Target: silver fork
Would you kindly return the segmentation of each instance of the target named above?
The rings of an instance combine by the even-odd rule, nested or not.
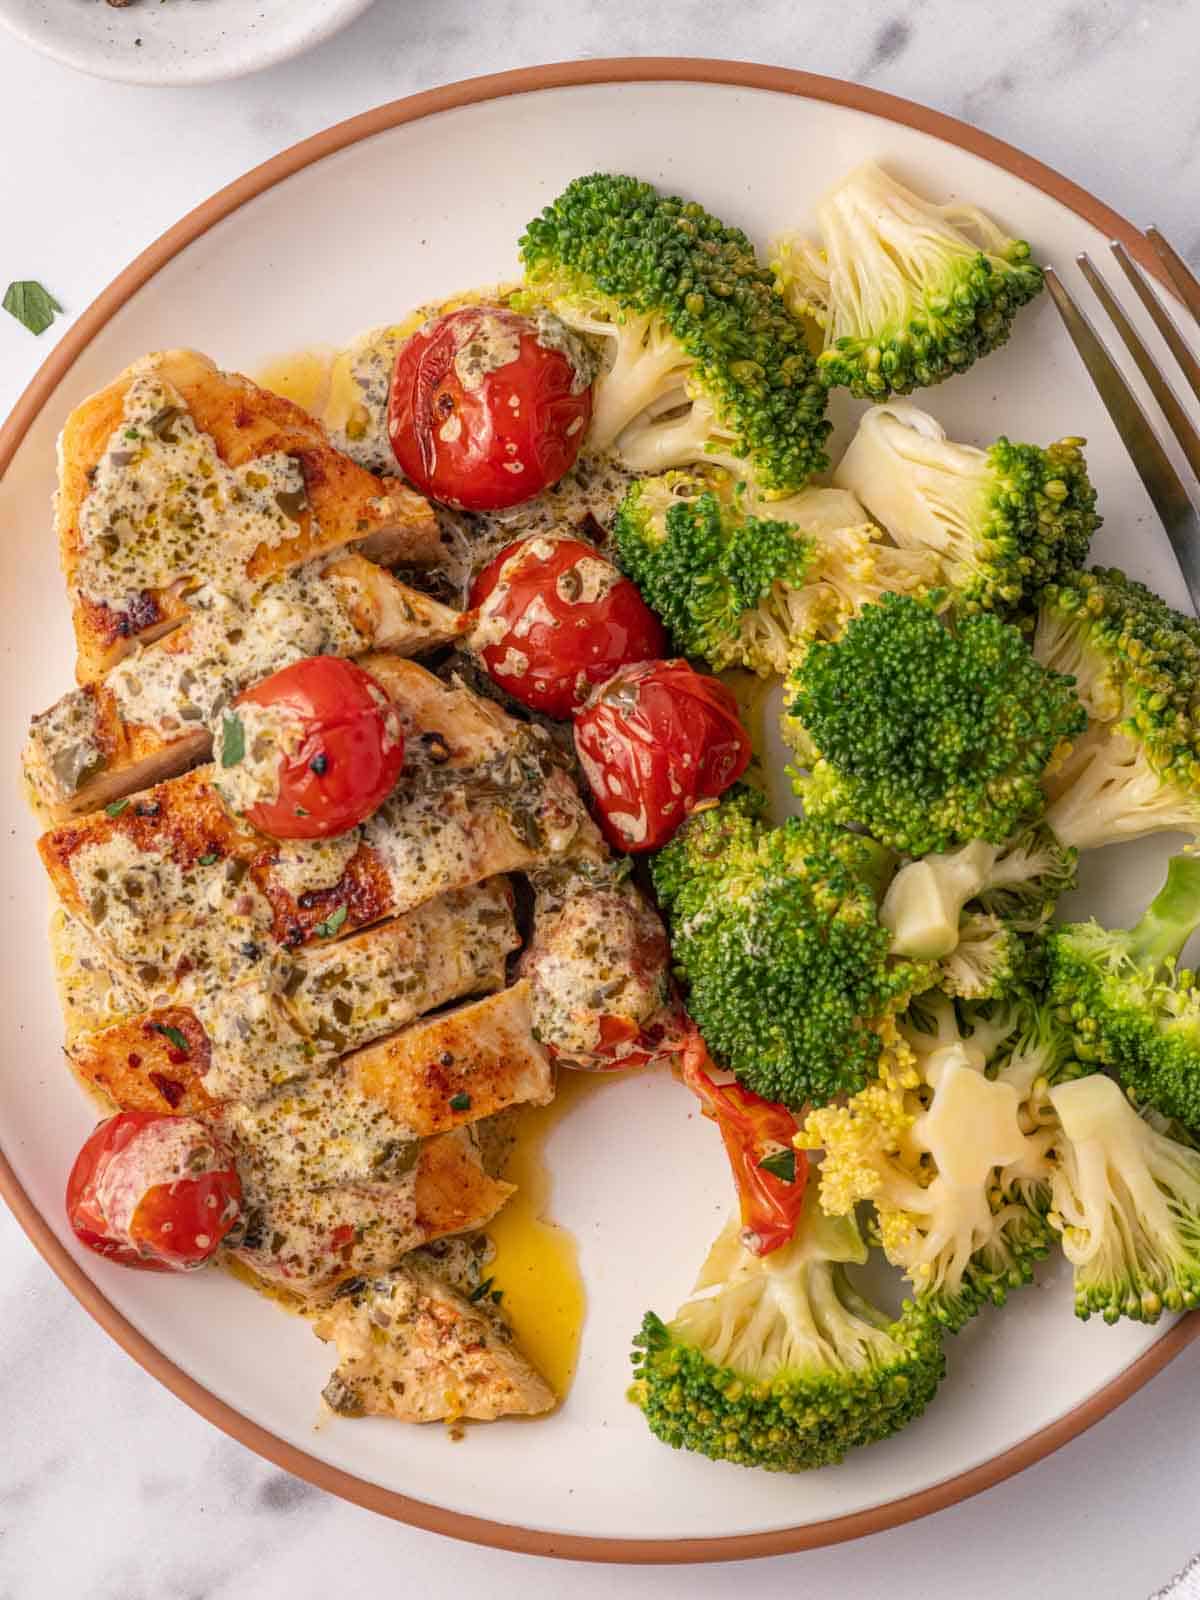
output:
[[[1194,491],[1190,493],[1163,447],[1149,419],[1090,322],[1051,267],[1045,273],[1047,286],[1067,329],[1127,449],[1165,529],[1191,596],[1194,610],[1200,615],[1200,511]],[[1135,363],[1193,473],[1200,481],[1200,433],[1111,290],[1085,252],[1075,259]],[[1122,242],[1114,241],[1109,248],[1157,329],[1193,394],[1200,402],[1200,362]],[[1187,310],[1200,323],[1200,283],[1157,228],[1149,227],[1144,234]]]

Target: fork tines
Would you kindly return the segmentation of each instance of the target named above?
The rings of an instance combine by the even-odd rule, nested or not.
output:
[[[1167,454],[1145,412],[1088,319],[1052,268],[1045,271],[1048,289],[1147,490],[1168,535],[1198,614],[1200,610],[1200,512]],[[1118,300],[1085,253],[1076,261],[1135,363],[1191,469],[1200,481],[1200,434]],[[1153,321],[1193,393],[1200,399],[1200,362],[1139,267],[1118,240],[1111,245],[1115,259]],[[1200,283],[1156,228],[1145,234],[1188,310],[1200,320]]]

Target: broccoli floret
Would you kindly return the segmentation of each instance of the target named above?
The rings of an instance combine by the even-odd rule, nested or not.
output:
[[[746,234],[713,218],[699,205],[659,194],[651,185],[628,176],[597,174],[575,180],[528,228],[519,244],[529,292],[513,302],[548,305],[567,326],[602,343],[606,362],[596,383],[588,447],[597,451],[614,447],[619,460],[636,472],[652,472],[711,459],[754,480],[764,494],[793,493],[826,464],[825,394],[807,346],[805,328],[774,288],[772,274],[759,264]]]
[[[1067,679],[1035,662],[1019,632],[990,613],[964,617],[951,630],[940,622],[932,606],[906,596],[885,595],[850,622],[840,641],[815,643],[788,681],[791,721],[784,726],[803,768],[795,783],[809,815],[860,825],[880,841],[917,856],[976,839],[1000,845],[1025,823],[1036,820],[1046,802],[1038,781],[1046,767],[1085,726],[1086,716]]]
[[[1050,1099],[1062,1125],[1052,1187],[1051,1221],[1061,1232],[1063,1252],[1073,1264],[1076,1314],[1084,1320],[1098,1312],[1108,1324],[1123,1318],[1154,1324],[1164,1310],[1179,1311],[1200,1305],[1200,1153],[1154,1130],[1138,1115],[1115,1082],[1098,1073],[1050,1090]]]
[[[855,437],[835,473],[835,483],[852,491],[900,547],[934,554],[940,566],[940,579],[960,611],[995,610],[1007,616],[1032,600],[1045,585],[1086,561],[1090,543],[1100,521],[1079,438],[1066,438],[1046,449],[1001,438],[986,451],[949,441],[940,423],[914,406],[903,402],[871,408],[862,418]]]
[[[1049,938],[1049,999],[1063,1022],[1073,1030],[1080,1059],[1112,1068],[1129,1094],[1190,1129],[1200,1131],[1200,993],[1194,972],[1175,966],[1188,940],[1200,924],[1200,858],[1180,854],[1171,861],[1164,885],[1133,929],[1106,930],[1093,920],[1052,929]]]
[[[795,312],[812,317],[825,331],[825,349],[818,361],[818,376],[830,387],[843,386],[862,398],[879,399],[939,383],[1006,342],[1017,310],[1041,291],[1044,279],[1025,242],[1010,238],[978,208],[960,203],[936,205],[912,193],[873,163],[866,163],[845,177],[817,208],[820,247],[797,235],[784,237],[773,246],[772,257],[780,289]]]
[[[1042,919],[1031,927],[1026,921],[1007,920],[990,913],[969,913],[962,918],[956,948],[939,962],[938,985],[947,996],[970,1001],[1032,999],[1041,998],[1046,982],[1046,961]]]
[[[986,1304],[1002,1304],[1010,1290],[1031,1280],[1034,1264],[1046,1254],[1052,1236],[1044,1215],[1050,1177],[1049,1146],[1043,1106],[1049,1075],[1065,1052],[1040,1038],[1041,1025],[1018,1007],[976,1018],[972,1030],[965,1033],[950,1000],[924,998],[903,1033],[909,1047],[908,1066],[873,1083],[843,1105],[811,1112],[800,1137],[805,1147],[826,1149],[821,1171],[820,1205],[831,1215],[848,1215],[861,1200],[873,1205],[878,1234],[888,1259],[905,1270],[922,1308],[949,1330],[957,1331]],[[1044,1070],[1028,1070],[1030,1052]]]
[[[908,1301],[894,1320],[867,1301],[851,1284],[845,1266],[864,1262],[868,1253],[852,1218],[824,1218],[811,1190],[793,1242],[765,1257],[756,1257],[738,1245],[736,1218],[716,1242],[696,1287],[710,1292],[687,1301],[668,1325],[649,1312],[634,1343],[635,1381],[630,1392],[654,1435],[667,1444],[740,1465],[793,1472],[837,1463],[852,1449],[890,1436],[917,1419],[935,1393],[946,1370],[939,1327]]]
[[[1026,932],[1041,927],[1049,918],[1059,897],[1075,886],[1077,853],[1062,846],[1043,826],[1029,829],[1001,849],[978,839],[952,852],[925,856],[902,867],[890,883],[881,906],[880,919],[893,935],[893,954],[939,959],[951,955],[960,939],[964,909],[1011,921]]]
[[[1046,820],[1063,842],[1083,850],[1163,831],[1200,832],[1200,623],[1175,611],[1145,587],[1113,568],[1074,574],[1045,590],[1033,642],[1034,656],[1050,668],[1071,673],[1090,719],[1089,729],[1065,762],[1049,771],[1044,785],[1049,799]]]
[[[776,828],[765,827],[743,791],[730,791],[732,797],[693,815],[651,863],[654,885],[671,926],[673,954],[686,985],[687,1006],[715,1060],[761,1097],[795,1108],[858,1089],[879,1067],[889,1048],[894,1014],[934,978],[929,964],[889,958],[890,937],[876,916],[878,898],[892,864],[888,853],[869,840],[822,823],[792,818]]]
[[[744,486],[720,470],[706,473],[673,472],[633,483],[618,511],[612,531],[620,564],[665,622],[680,653],[701,657],[718,670],[737,664],[764,676],[784,672],[814,638],[836,638],[854,612],[886,590],[910,591],[929,587],[937,572],[929,557],[888,546],[849,492],[814,488],[769,506],[770,516],[754,515],[747,506]]]

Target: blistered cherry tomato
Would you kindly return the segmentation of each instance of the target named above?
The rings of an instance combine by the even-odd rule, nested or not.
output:
[[[538,323],[501,307],[471,306],[434,318],[404,343],[397,355],[389,396],[388,421],[392,449],[403,472],[420,491],[445,504],[472,511],[497,510],[527,501],[564,476],[576,461],[592,412],[591,370],[587,353],[555,318]]]
[[[790,1242],[804,1206],[808,1168],[807,1155],[792,1144],[798,1125],[786,1107],[766,1100],[736,1082],[718,1084],[711,1075],[711,1062],[700,1034],[693,1030],[681,1054],[680,1073],[684,1083],[699,1097],[705,1115],[718,1124],[738,1193],[744,1248],[763,1257]]]
[[[151,1271],[182,1271],[200,1266],[210,1259],[241,1213],[242,1188],[232,1157],[200,1119],[141,1111],[124,1111],[101,1123],[83,1145],[72,1169],[66,1191],[67,1216],[76,1235],[87,1247],[121,1264]]]
[[[683,660],[647,661],[620,670],[594,691],[575,719],[575,745],[604,833],[614,847],[630,853],[661,848],[699,801],[717,797],[743,774],[751,758],[750,739],[741,725],[733,695],[715,679],[697,673]]]
[[[372,814],[392,790],[404,763],[404,739],[398,713],[378,683],[363,669],[344,659],[320,656],[300,660],[239,695],[223,720],[215,751],[217,786],[231,807],[262,832],[279,839],[317,839],[343,834]]]
[[[583,701],[591,685],[606,679],[621,665],[660,655],[667,645],[661,624],[642,599],[635,585],[589,544],[569,537],[535,536],[505,547],[476,578],[470,598],[480,617],[471,641],[493,680],[522,703],[549,716],[565,720]]]

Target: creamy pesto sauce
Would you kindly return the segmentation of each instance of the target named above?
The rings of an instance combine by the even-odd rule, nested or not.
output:
[[[213,785],[229,810],[236,815],[243,815],[257,804],[273,804],[279,798],[281,762],[292,760],[299,753],[307,735],[306,723],[292,706],[277,703],[268,705],[247,701],[225,715],[217,726],[214,742]],[[230,749],[230,742],[236,736],[241,742],[241,755]]]
[[[398,1177],[410,1170],[417,1156],[418,1134],[399,1123],[379,1101],[368,1099],[336,1069],[281,1088],[253,1106],[231,1106],[225,1115],[239,1145],[256,1150],[271,1148],[271,1185],[292,1188],[315,1188]]]
[[[207,582],[190,595],[189,644],[186,651],[149,644],[121,662],[107,678],[126,723],[151,727],[169,741],[190,726],[205,726],[214,732],[222,710],[242,689],[305,657],[322,654],[350,656],[363,652],[370,644],[351,619],[349,607],[356,584],[352,579],[323,577],[320,562],[312,562],[234,596]]]
[[[162,590],[195,577],[225,593],[236,595],[247,587],[246,562],[260,545],[275,546],[296,535],[298,513],[305,503],[304,479],[298,462],[282,452],[268,455],[234,469],[223,463],[212,438],[197,428],[179,393],[159,377],[135,378],[126,394],[123,418],[94,469],[90,491],[81,504],[78,521],[83,550],[73,581],[88,599],[120,611],[145,590]]]
[[[356,828],[345,834],[328,839],[279,841],[272,879],[297,900],[302,894],[330,888],[340,882],[351,860],[361,845],[361,830]]]

